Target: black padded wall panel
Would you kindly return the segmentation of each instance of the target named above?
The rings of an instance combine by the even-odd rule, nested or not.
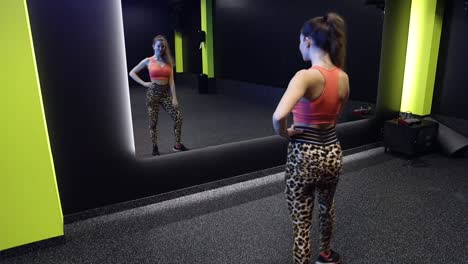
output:
[[[200,1],[185,1],[185,3],[183,11],[180,15],[185,17],[186,25],[182,33],[183,35],[183,48],[184,70],[185,73],[198,74],[202,73],[202,52],[199,48],[198,33],[201,28],[201,8]]]
[[[467,72],[468,50],[468,17],[464,10],[464,3],[460,0],[447,0],[446,3],[440,44],[436,78],[433,100],[432,113],[460,118],[468,120],[468,109],[466,106],[466,101],[468,97],[468,76]]]

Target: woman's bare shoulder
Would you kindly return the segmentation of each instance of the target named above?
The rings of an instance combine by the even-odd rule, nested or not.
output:
[[[347,81],[349,80],[349,76],[348,75],[344,70],[340,70],[340,76],[339,74],[340,79],[343,79]]]
[[[316,85],[324,82],[324,77],[320,70],[313,68],[311,68],[309,69],[300,70],[303,71],[304,77],[309,85],[310,86],[314,86]]]
[[[349,95],[350,90],[349,85],[349,77],[347,73],[341,70],[340,72],[339,79],[339,94],[341,98],[347,98]]]

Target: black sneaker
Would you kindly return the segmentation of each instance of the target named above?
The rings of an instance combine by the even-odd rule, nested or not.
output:
[[[327,254],[326,252],[321,252],[316,262],[316,264],[337,264],[341,263],[341,260],[340,255],[332,250]]]
[[[182,144],[179,143],[177,144],[173,147],[173,150],[177,152],[184,151],[188,151],[189,149],[187,148]]]
[[[157,145],[153,145],[152,155],[155,156],[159,156],[160,154],[158,150],[158,146]]]

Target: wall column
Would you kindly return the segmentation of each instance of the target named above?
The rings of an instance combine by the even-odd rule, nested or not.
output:
[[[393,114],[400,111],[402,91],[405,69],[407,43],[408,41],[408,29],[410,20],[411,0],[393,0],[386,1],[384,22],[382,34],[382,41],[379,78],[376,109],[378,119],[387,119],[391,118]]]
[[[3,82],[0,91],[0,97],[3,101],[0,105],[0,115],[4,126],[0,133],[1,157],[0,176],[0,250],[6,249],[46,239],[63,235],[63,217],[56,179],[53,159],[50,146],[38,75],[26,1],[12,0],[0,1],[0,58],[0,78]]]
[[[176,73],[182,73],[184,72],[183,59],[183,35],[181,32],[175,31],[175,59]]]
[[[431,114],[432,101],[442,26],[445,0],[393,0],[386,1],[379,80],[377,104],[377,119],[390,119],[398,112],[409,112],[422,116]]]
[[[213,35],[213,4],[213,0],[201,0],[201,28],[206,34],[206,39],[202,46],[202,64],[203,74],[206,74],[210,78],[214,77],[214,58]]]
[[[405,71],[401,104],[400,110],[404,112],[411,112],[414,114],[422,116],[431,114],[431,110],[435,79],[443,18],[443,13],[445,4],[445,0],[412,0],[411,9],[411,14],[409,27],[408,42]]]

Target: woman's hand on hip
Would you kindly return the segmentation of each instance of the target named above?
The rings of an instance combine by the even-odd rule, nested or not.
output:
[[[294,125],[291,125],[291,127],[287,129],[288,138],[289,137],[291,137],[298,134],[302,134],[303,132],[303,130],[301,129],[296,129]]]
[[[151,82],[146,82],[142,85],[148,88],[154,88],[155,86],[155,84]]]

